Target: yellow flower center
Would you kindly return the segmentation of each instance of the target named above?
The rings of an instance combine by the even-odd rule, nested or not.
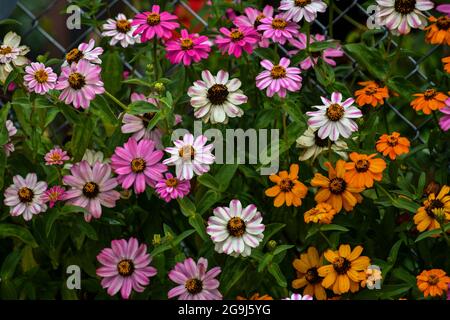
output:
[[[437,93],[435,89],[429,89],[424,92],[424,96],[425,100],[430,100],[435,97]]]
[[[130,31],[131,29],[131,25],[129,21],[125,19],[120,20],[116,21],[116,27],[118,31],[122,33],[126,33]]]
[[[156,13],[152,13],[148,15],[147,20],[147,24],[151,26],[155,26],[159,24],[160,22],[160,15]]]
[[[271,76],[273,79],[277,79],[284,78],[286,77],[286,73],[287,73],[285,68],[279,65],[274,65],[271,71]]]
[[[245,223],[241,218],[237,217],[233,217],[228,221],[227,228],[231,236],[236,237],[240,237],[245,233],[246,227]]]
[[[45,83],[48,79],[48,75],[46,71],[42,69],[36,71],[34,75],[35,80],[39,83]]]
[[[85,197],[89,198],[90,199],[95,198],[99,193],[100,192],[98,184],[97,184],[94,182],[89,182],[85,184],[82,191]]]
[[[332,104],[327,108],[326,115],[331,121],[337,121],[341,119],[344,115],[345,111],[343,107],[340,105],[336,103]]]
[[[79,73],[74,72],[76,73],[70,73],[68,80],[70,87],[74,89],[75,90],[79,90],[84,87],[86,83],[85,81],[85,77]]]
[[[373,86],[371,87],[366,88],[365,93],[366,95],[371,96],[377,93],[378,89],[378,88]]]
[[[32,202],[34,195],[33,191],[27,187],[23,187],[19,189],[18,194],[19,200],[23,203],[27,203]]]
[[[81,51],[76,48],[74,48],[66,54],[66,60],[69,64],[69,65],[73,63],[74,62],[78,63],[83,57],[83,55],[82,51]]]
[[[180,40],[181,44],[181,48],[184,50],[188,50],[192,49],[194,45],[193,41],[189,38],[184,38]]]
[[[212,104],[215,105],[220,105],[224,103],[226,101],[229,94],[228,88],[225,85],[221,84],[215,84],[210,88],[209,88],[207,93],[207,97]]]
[[[193,295],[197,294],[201,292],[203,288],[203,284],[201,280],[194,278],[187,280],[185,284],[185,287],[188,292]]]
[[[281,18],[276,18],[272,20],[272,28],[278,30],[283,30],[285,29],[287,25],[287,21]]]
[[[136,158],[131,161],[131,167],[133,172],[136,173],[141,173],[145,170],[146,166],[146,163],[144,159],[140,158]]]
[[[395,0],[395,2],[394,7],[396,12],[400,13],[405,15],[410,13],[414,11],[416,3],[416,0]]]
[[[345,191],[346,187],[346,182],[341,178],[334,178],[330,180],[329,188],[331,193],[336,194],[340,194]]]
[[[391,147],[395,147],[398,143],[398,138],[394,136],[390,135],[391,136],[388,136],[387,140],[387,144]]]
[[[362,159],[360,160],[358,160],[355,164],[355,168],[357,172],[366,172],[369,168],[370,164],[368,160]]]
[[[286,179],[282,179],[279,186],[282,192],[289,192],[293,189],[294,185],[293,181],[291,179],[287,178]]]
[[[351,262],[345,258],[341,257],[337,257],[333,262],[333,267],[338,274],[346,274],[346,272],[350,269],[351,265]]]
[[[4,55],[9,54],[12,52],[12,48],[8,46],[6,46],[2,47],[4,46],[0,47],[0,55]]]
[[[167,187],[176,187],[178,184],[178,179],[174,178],[170,178],[166,180],[165,183]]]
[[[312,0],[295,0],[295,5],[299,7],[304,7],[312,2],[310,1]]]
[[[120,275],[124,277],[127,277],[131,275],[134,271],[134,265],[132,261],[133,260],[126,259],[122,259],[117,265],[117,270]]]
[[[238,41],[243,39],[244,38],[244,34],[238,29],[233,29],[230,34],[230,38],[234,41]]]
[[[179,156],[185,160],[193,160],[195,155],[195,149],[190,145],[186,145],[179,149]]]

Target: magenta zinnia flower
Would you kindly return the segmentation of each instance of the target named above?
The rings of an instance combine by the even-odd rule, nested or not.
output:
[[[46,165],[60,165],[64,164],[64,160],[65,162],[71,158],[66,154],[68,153],[57,146],[51,150],[46,154],[44,158],[46,162]]]
[[[100,79],[101,67],[97,65],[94,65],[85,60],[81,60],[78,64],[73,63],[70,67],[62,67],[61,74],[56,85],[56,90],[62,90],[59,99],[67,104],[72,104],[77,109],[81,107],[86,110],[90,106],[90,101],[94,99],[97,94],[101,94],[105,91],[103,82]]]
[[[53,208],[56,202],[62,200],[65,192],[64,188],[60,186],[54,186],[44,192],[42,199],[45,203],[49,202],[49,208]]]
[[[183,29],[181,32],[181,37],[175,40],[171,40],[166,43],[167,58],[169,59],[172,64],[177,64],[182,63],[186,66],[190,65],[194,62],[196,63],[203,59],[206,59],[209,55],[211,48],[208,37],[204,36],[200,36],[197,34],[189,34],[187,30]]]
[[[449,98],[445,101],[446,105],[447,106],[439,110],[440,112],[444,114],[440,119],[439,122],[439,124],[443,131],[448,131],[450,128],[450,98]]]
[[[261,90],[267,89],[266,93],[268,97],[272,97],[276,93],[282,98],[286,97],[287,90],[292,92],[300,90],[302,83],[302,79],[300,75],[301,71],[298,67],[289,67],[290,63],[290,60],[286,58],[281,58],[279,64],[275,65],[268,60],[261,61],[261,64],[266,70],[260,73],[256,78],[256,86]]]
[[[240,27],[244,27],[257,28],[261,23],[260,21],[264,18],[269,17],[273,17],[274,12],[274,8],[270,5],[266,5],[262,12],[254,8],[249,7],[244,10],[244,15],[237,16],[233,21],[236,26]],[[259,43],[259,47],[266,48],[270,45],[269,39],[267,39],[261,36]]]
[[[261,19],[261,23],[258,27],[257,30],[263,32],[263,37],[267,39],[271,39],[274,43],[278,43],[284,45],[287,41],[292,39],[299,34],[298,30],[299,26],[295,22],[287,21],[282,15],[278,15],[274,17],[276,18],[268,17]]]
[[[160,12],[160,5],[152,5],[152,12],[145,12],[137,14],[130,25],[134,26],[138,26],[133,35],[141,34],[141,42],[143,43],[152,39],[156,36],[157,37],[163,39],[168,39],[172,37],[172,31],[179,27],[179,23],[172,21],[177,20],[177,16],[170,14],[167,12]]]
[[[111,165],[115,172],[118,176],[118,180],[124,189],[127,189],[134,185],[134,190],[136,194],[144,192],[147,185],[154,187],[157,182],[163,178],[163,173],[167,170],[167,166],[161,163],[160,162],[164,154],[162,150],[155,150],[155,143],[150,140],[144,139],[138,142],[134,138],[130,138],[127,143],[125,143],[123,147],[116,147],[114,155],[111,158]]]
[[[106,289],[108,294],[112,296],[116,294],[119,290],[123,299],[128,299],[132,290],[139,292],[143,292],[145,288],[150,282],[149,278],[157,275],[157,270],[150,265],[152,258],[147,252],[147,248],[146,244],[141,244],[133,237],[128,240],[123,239],[111,241],[111,248],[104,248],[97,256],[97,260],[103,265],[96,270],[96,274],[103,278],[101,282],[102,287]]]
[[[187,195],[190,191],[190,180],[180,180],[172,175],[171,173],[166,173],[164,178],[157,183],[155,187],[156,191],[161,198],[167,202],[169,202],[174,199],[181,198]]]
[[[229,30],[223,27],[219,30],[224,36],[220,35],[216,38],[215,42],[218,46],[220,51],[224,54],[233,55],[237,58],[241,56],[243,50],[249,54],[252,53],[255,46],[260,40],[260,36],[254,28],[248,27],[240,27]]]
[[[168,292],[168,298],[179,296],[178,300],[221,300],[222,296],[218,289],[220,283],[216,278],[221,272],[221,267],[215,267],[207,272],[208,262],[206,258],[200,258],[196,264],[192,258],[187,258],[181,263],[177,263],[174,268],[169,273],[168,278],[179,285]]]
[[[54,73],[52,68],[47,67],[42,63],[34,62],[25,68],[24,84],[30,92],[34,92],[38,94],[42,95],[55,88],[57,77],[56,73]]]
[[[64,193],[63,200],[68,200],[67,203],[84,208],[89,212],[83,216],[88,223],[92,218],[100,218],[102,213],[101,205],[112,209],[120,197],[120,193],[113,189],[118,185],[116,178],[111,177],[111,168],[109,164],[97,162],[91,167],[87,161],[84,160],[71,167],[71,175],[67,175],[63,177],[64,184],[68,185],[72,188]]]

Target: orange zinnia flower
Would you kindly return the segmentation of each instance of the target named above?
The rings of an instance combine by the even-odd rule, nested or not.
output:
[[[322,263],[323,257],[319,255],[317,249],[314,247],[308,247],[307,253],[303,253],[300,255],[300,259],[295,259],[293,262],[293,266],[296,270],[297,275],[297,279],[292,281],[292,287],[295,289],[299,289],[305,287],[303,291],[303,295],[315,296],[316,299],[321,300],[326,300],[327,296],[325,290],[321,284],[323,279],[318,273],[318,269],[323,265]]]
[[[290,174],[286,171],[282,171],[277,174],[272,174],[269,178],[272,182],[276,183],[276,185],[266,190],[265,194],[270,197],[275,197],[274,202],[274,207],[281,207],[285,202],[287,206],[295,205],[293,206],[297,207],[302,204],[301,198],[302,200],[306,195],[308,190],[306,186],[298,180],[299,165],[293,163],[290,167]]]
[[[441,60],[444,64],[444,70],[448,73],[450,73],[450,56],[446,57]]]
[[[329,161],[324,164],[328,169],[328,178],[317,172],[311,181],[311,185],[315,187],[321,187],[315,196],[315,200],[319,203],[325,202],[330,205],[339,213],[343,207],[345,211],[351,211],[357,203],[362,202],[362,197],[359,193],[365,189],[356,187],[352,184],[346,182],[344,179],[346,171],[345,166],[345,160],[338,160],[336,164],[336,169],[333,168]]]
[[[345,179],[346,182],[352,184],[356,187],[363,187],[372,188],[374,181],[381,181],[382,177],[382,173],[386,168],[386,163],[383,159],[375,158],[376,154],[367,155],[363,154],[359,154],[355,152],[352,152],[349,157],[352,162],[347,162],[345,166],[346,170]]]
[[[434,193],[429,194],[427,200],[423,201],[423,206],[419,208],[413,218],[416,225],[418,231],[422,232],[426,230],[430,230],[439,229],[442,223],[444,224],[450,221],[450,186],[444,185],[441,189],[437,195]]]
[[[423,30],[427,30],[426,41],[432,44],[445,44],[450,45],[450,17],[443,16],[436,18],[432,16],[428,20],[432,23]]]
[[[417,111],[422,110],[424,114],[429,115],[434,110],[438,110],[446,106],[445,101],[448,97],[448,96],[441,92],[439,92],[434,89],[428,89],[423,93],[418,93],[413,95],[418,97],[411,102],[411,106]]]
[[[313,208],[304,213],[304,219],[305,223],[311,223],[309,222],[324,224],[330,224],[332,221],[336,212],[334,208],[330,205],[326,203],[319,203]]]
[[[391,135],[383,134],[376,143],[376,147],[377,151],[381,153],[385,156],[389,155],[391,160],[395,160],[397,156],[409,152],[410,143],[408,139],[404,137],[400,137],[400,134],[397,132],[393,132]]]
[[[416,277],[417,281],[417,286],[419,290],[423,292],[425,297],[427,297],[430,295],[433,297],[438,296],[442,296],[444,292],[448,291],[448,287],[450,282],[450,277],[447,276],[444,270],[440,269],[433,269],[429,270],[424,270],[421,274]]]
[[[384,99],[389,97],[389,93],[387,87],[380,87],[376,82],[372,81],[368,81],[364,82],[358,82],[359,86],[360,85],[365,87],[355,92],[356,99],[357,105],[362,106],[367,104],[371,104],[375,108],[378,104],[383,105],[384,103]]]
[[[256,293],[251,296],[251,297],[247,299],[247,298],[241,296],[237,296],[237,300],[273,300],[273,298],[267,294],[260,296],[259,293]]]

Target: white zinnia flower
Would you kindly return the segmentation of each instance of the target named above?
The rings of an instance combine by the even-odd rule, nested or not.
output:
[[[297,143],[297,147],[303,149],[303,153],[300,155],[299,160],[301,161],[305,161],[311,158],[314,161],[318,155],[324,151],[328,151],[329,144],[331,144],[331,149],[336,153],[343,159],[347,160],[347,153],[344,151],[348,149],[346,142],[342,140],[332,141],[328,139],[321,139],[318,135],[318,130],[313,128],[309,127],[296,141]]]
[[[354,98],[349,98],[342,102],[342,94],[338,92],[333,92],[331,96],[331,101],[324,97],[320,97],[324,105],[314,106],[312,107],[320,110],[316,111],[310,111],[305,113],[311,118],[308,121],[308,125],[313,128],[319,128],[318,132],[318,136],[322,139],[330,138],[333,141],[337,141],[340,135],[341,137],[348,138],[353,132],[358,130],[358,126],[351,118],[359,118],[363,116],[360,110],[352,105],[354,102]]]
[[[219,123],[227,123],[229,118],[240,117],[244,114],[243,110],[237,106],[247,102],[247,96],[243,94],[243,91],[239,89],[241,86],[241,82],[238,78],[229,80],[229,74],[221,69],[215,78],[210,71],[206,70],[202,72],[202,79],[195,82],[188,90],[188,94],[191,98],[190,103],[195,110],[194,114],[196,118],[202,118],[206,124],[210,120],[212,124]]]
[[[377,0],[378,7],[376,13],[376,21],[379,21],[383,25],[384,25],[395,34],[408,34],[412,28],[418,28],[423,29],[427,24],[427,17],[421,12],[432,9],[434,6],[433,2],[429,0]]]
[[[20,46],[21,37],[14,32],[10,31],[5,36],[3,42],[0,46],[0,83],[4,83],[9,75],[13,70],[13,66],[22,66],[28,63],[28,59],[24,56],[31,50],[25,45]]]
[[[208,223],[207,231],[215,245],[215,250],[220,253],[224,253],[236,257],[240,255],[248,257],[251,253],[251,249],[257,247],[264,237],[263,232],[266,228],[262,222],[262,217],[260,212],[258,212],[256,207],[253,203],[243,209],[240,200],[232,200],[229,207],[219,207],[214,209],[213,213],[214,215],[209,218]]]
[[[133,36],[133,32],[137,29],[137,26],[131,26],[132,19],[128,19],[124,14],[120,13],[116,17],[115,19],[108,19],[106,23],[102,26],[104,31],[102,32],[102,36],[111,37],[110,44],[111,46],[115,46],[119,41],[123,48],[129,47],[127,45],[132,45],[141,41],[139,35]]]
[[[25,179],[19,175],[13,176],[13,184],[5,190],[4,197],[4,205],[11,207],[10,212],[11,216],[23,216],[24,220],[28,221],[32,219],[33,215],[38,214],[47,210],[47,206],[42,197],[47,188],[47,183],[42,181],[37,182],[37,177],[35,173],[28,173]]]
[[[286,11],[285,16],[286,20],[291,20],[295,22],[298,22],[304,18],[308,22],[312,22],[316,19],[318,11],[322,13],[326,11],[327,4],[320,0],[282,0],[280,4],[279,11]]]
[[[98,57],[103,54],[104,50],[102,47],[95,47],[95,39],[90,39],[89,43],[81,43],[78,47],[71,50],[66,54],[65,60],[61,67],[69,66],[73,63],[77,63],[81,61],[81,60],[85,60],[93,64],[101,64],[102,60]]]

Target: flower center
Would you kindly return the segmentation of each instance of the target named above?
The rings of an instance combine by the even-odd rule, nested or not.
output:
[[[394,5],[395,11],[405,15],[410,13],[414,11],[416,3],[416,0],[395,0],[395,4]]]
[[[311,284],[315,284],[319,282],[321,280],[318,274],[317,268],[315,267],[308,269],[305,275],[306,280]]]
[[[12,48],[8,46],[4,46],[0,47],[0,55],[4,55],[9,54],[12,52]]]
[[[211,103],[215,105],[220,105],[224,103],[227,99],[229,93],[228,89],[225,85],[221,84],[215,84],[210,88],[208,89],[207,96]]]
[[[332,104],[327,108],[326,115],[331,121],[339,121],[344,115],[345,110],[344,109],[341,105],[334,103],[336,104]]]
[[[142,115],[142,117],[144,121],[144,122],[148,123],[153,119],[156,114],[155,112],[148,112],[150,113],[146,113]]]
[[[39,83],[45,83],[48,79],[48,75],[46,71],[42,69],[36,71],[34,75],[35,80]]]
[[[272,69],[271,72],[271,77],[274,79],[278,79],[287,77],[286,76],[286,69],[283,67],[279,65],[275,65]]]
[[[187,280],[185,284],[185,287],[188,292],[193,295],[197,294],[201,292],[203,288],[203,283],[201,280],[194,278]]]
[[[133,274],[134,270],[134,265],[131,259],[122,259],[117,265],[117,270],[120,275],[124,277],[127,277]]]
[[[288,178],[284,179],[282,179],[279,186],[282,192],[290,192],[294,186],[294,184],[292,180]]]
[[[340,194],[345,191],[346,187],[346,182],[341,178],[332,178],[329,185],[330,192],[334,194]]]
[[[186,145],[179,149],[179,156],[185,160],[193,160],[195,155],[195,149],[190,145]]]
[[[448,30],[450,27],[450,18],[447,16],[442,16],[437,19],[436,26],[441,30]]]
[[[369,162],[369,161],[364,159],[362,160],[358,160],[355,164],[355,168],[357,172],[366,172],[369,168],[370,163]]]
[[[299,7],[304,7],[310,4],[311,2],[311,0],[295,0],[295,5]]]
[[[84,196],[90,199],[95,198],[99,193],[99,185],[94,182],[87,182],[84,186],[82,191],[84,195]]]
[[[174,178],[170,178],[166,180],[165,183],[167,187],[176,187],[178,184],[178,179]]]
[[[372,87],[374,86],[366,88],[365,93],[367,95],[371,96],[375,94],[376,92],[377,94],[378,88],[376,87]]]
[[[27,187],[21,187],[18,192],[18,196],[21,202],[24,203],[28,203],[32,202],[34,195],[33,191]]]
[[[444,205],[440,200],[434,199],[428,205],[425,210],[429,217],[434,218],[436,217],[435,213],[433,212],[435,209],[439,209],[444,208]]]
[[[79,73],[75,72],[70,74],[68,80],[70,87],[74,89],[75,90],[79,90],[84,87],[86,83],[85,81],[85,77]]]
[[[324,147],[328,146],[328,144],[330,140],[328,138],[324,139],[320,138],[318,135],[318,131],[316,131],[315,134],[315,145],[319,147]]]
[[[124,34],[130,31],[131,29],[131,25],[129,21],[125,19],[121,19],[123,20],[118,20],[116,23],[116,27],[119,32]]]
[[[131,161],[131,167],[133,172],[136,173],[141,173],[145,170],[146,166],[146,163],[144,159],[140,158],[136,158]]]
[[[194,45],[193,41],[189,38],[184,38],[180,40],[181,44],[181,48],[184,50],[190,50],[192,49]]]
[[[260,13],[256,18],[254,24],[255,29],[257,27],[261,24],[261,20],[265,18],[266,16],[262,13]]]
[[[159,24],[160,22],[160,15],[156,13],[150,13],[147,18],[147,24],[151,26],[155,26]]]
[[[74,48],[66,54],[66,60],[69,64],[69,65],[73,63],[74,62],[78,63],[83,57],[83,52],[79,50],[76,48]]]
[[[388,136],[387,140],[387,144],[391,147],[395,147],[398,143],[398,139],[396,137],[392,136]]]
[[[58,153],[52,153],[50,156],[51,160],[54,161],[60,161],[62,158],[60,154]]]
[[[234,41],[235,41],[235,42],[243,39],[244,38],[244,34],[238,29],[233,29],[230,34],[230,38]]]
[[[345,258],[341,257],[337,257],[333,263],[333,266],[335,270],[338,274],[344,274],[350,269],[351,265],[350,261]]]
[[[439,279],[436,275],[432,274],[431,274],[428,279],[428,284],[430,285],[434,285],[438,284],[439,280]]]
[[[272,20],[272,28],[278,30],[284,30],[286,28],[287,24],[286,20],[285,20],[281,18],[276,18]]]
[[[245,223],[241,218],[237,217],[233,217],[228,221],[227,228],[231,236],[236,237],[240,237],[245,233],[246,227]]]
[[[435,89],[428,89],[424,92],[424,96],[425,100],[430,100],[435,97],[435,96],[437,93]]]

